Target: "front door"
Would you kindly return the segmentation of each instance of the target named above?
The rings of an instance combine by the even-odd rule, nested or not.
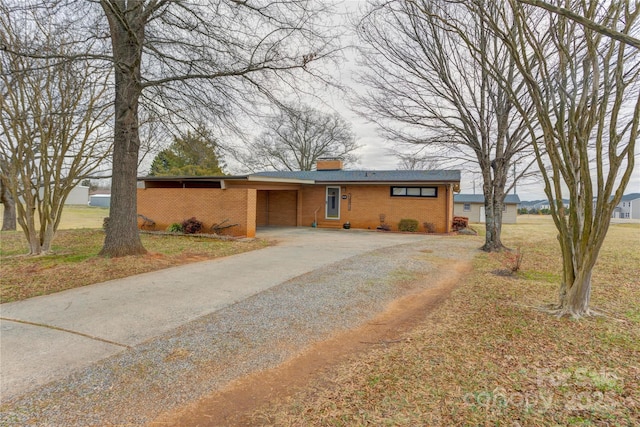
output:
[[[326,219],[340,219],[340,187],[326,187]]]

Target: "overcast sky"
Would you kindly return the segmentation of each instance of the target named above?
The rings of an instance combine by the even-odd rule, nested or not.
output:
[[[389,154],[388,150],[394,146],[392,142],[386,140],[379,135],[377,127],[356,114],[352,109],[348,95],[334,91],[330,91],[323,98],[327,104],[326,109],[338,111],[352,126],[361,147],[358,152],[360,159],[359,169],[398,169],[399,159]],[[348,50],[345,54],[345,60],[339,62],[338,69],[330,70],[332,74],[338,78],[342,84],[354,92],[361,92],[367,89],[356,84],[354,74],[357,70],[355,52]],[[542,182],[540,181],[519,182],[517,186],[517,192],[521,200],[545,199]],[[468,173],[463,173],[461,188],[461,193],[473,193],[475,177],[475,192],[480,195],[482,186],[481,177]],[[635,167],[633,175],[624,194],[640,192],[640,168]],[[360,0],[352,0],[341,3],[347,13],[357,13],[358,8],[366,1]],[[636,162],[640,164],[640,145],[636,143]]]

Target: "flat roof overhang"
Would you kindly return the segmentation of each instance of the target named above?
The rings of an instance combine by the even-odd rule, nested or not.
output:
[[[388,185],[392,186],[397,185],[426,186],[424,185],[453,185],[454,191],[459,192],[460,180],[444,181],[366,181],[347,181],[343,180],[337,181],[318,181],[310,179],[305,179],[276,177],[253,175],[237,175],[233,176],[210,176],[212,177],[178,176],[174,177],[166,176],[154,177],[156,176],[142,177],[138,177],[137,181],[164,182],[220,182],[222,187],[225,188],[224,181],[236,181],[291,184],[320,185]]]
[[[225,180],[247,180],[247,175],[237,175],[235,176],[172,176],[157,176],[138,177],[136,181],[192,181],[213,182],[217,182]]]
[[[267,177],[263,176],[251,175],[247,177],[247,181],[254,182],[282,183],[291,184],[316,184],[317,182],[313,180],[304,179],[288,178]]]

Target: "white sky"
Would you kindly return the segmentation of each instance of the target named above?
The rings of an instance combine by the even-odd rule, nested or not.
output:
[[[361,148],[356,152],[360,157],[358,168],[367,169],[397,169],[399,160],[387,152],[395,144],[382,138],[378,133],[377,127],[356,114],[353,110],[347,95],[334,91],[330,91],[321,98],[328,104],[324,106],[316,104],[317,109],[334,110],[341,114],[346,121],[352,123],[352,129],[356,135]],[[339,68],[330,70],[332,74],[338,78],[343,85],[356,93],[367,90],[356,83],[354,77],[357,67],[354,52],[346,52],[344,61],[339,61]],[[522,200],[546,199],[541,180],[534,182],[518,182],[517,187],[517,193]],[[640,168],[635,167],[631,180],[628,185],[625,194],[640,192]],[[474,187],[474,175],[463,172],[461,187],[461,193],[473,193]],[[351,0],[341,3],[345,11],[352,13],[357,11],[360,6],[364,4],[366,0]],[[482,180],[476,175],[475,180],[475,189],[477,194],[481,193]],[[636,161],[640,164],[640,146],[636,143]]]

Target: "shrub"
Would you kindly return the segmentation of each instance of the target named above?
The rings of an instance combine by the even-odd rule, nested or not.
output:
[[[181,224],[179,223],[172,223],[167,229],[168,232],[175,233],[181,233],[183,232],[183,228]]]
[[[425,232],[430,233],[435,233],[436,229],[436,227],[434,223],[426,222],[424,222],[423,225]]]
[[[506,255],[506,261],[508,265],[509,269],[512,273],[517,273],[521,268],[523,257],[523,253],[519,246],[515,252],[508,252]]]
[[[398,229],[401,231],[410,232],[414,232],[418,230],[418,221],[414,219],[401,219],[399,223]]]
[[[462,217],[454,216],[453,218],[452,227],[453,231],[458,231],[464,229],[468,227],[469,218],[467,217]]]
[[[182,231],[186,234],[194,234],[200,232],[203,226],[203,223],[194,217],[189,218],[191,219],[187,219],[183,221],[181,225],[182,227]]]

